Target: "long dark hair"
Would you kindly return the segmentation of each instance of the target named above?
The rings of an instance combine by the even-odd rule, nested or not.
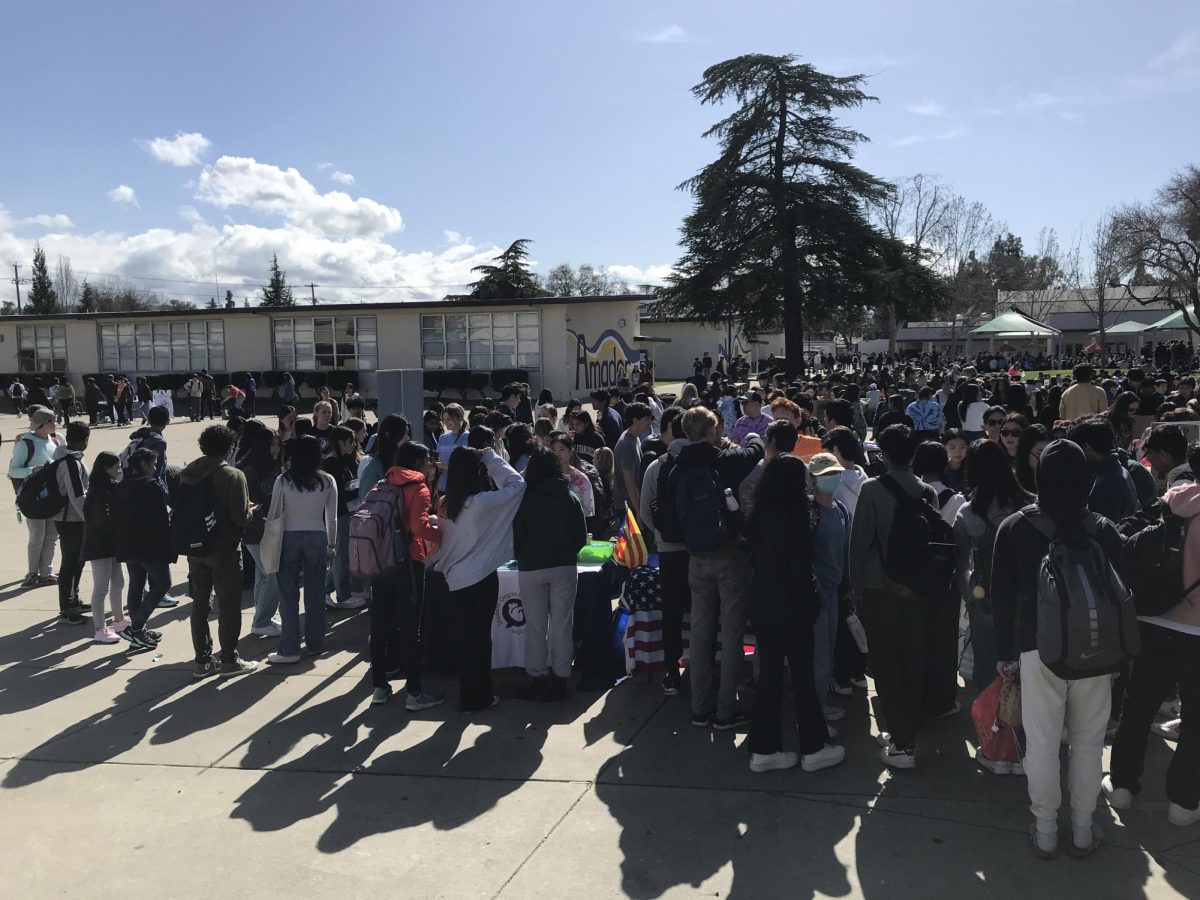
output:
[[[529,425],[522,423],[515,423],[505,428],[504,440],[509,458],[514,465],[523,456],[530,454],[534,446],[533,432]]]
[[[811,540],[810,523],[810,499],[808,495],[807,469],[801,458],[788,454],[781,454],[768,462],[756,488],[753,511],[746,527],[747,535],[752,543],[765,538],[782,538],[807,544]]]
[[[468,498],[487,489],[486,474],[482,464],[482,453],[474,448],[465,446],[456,448],[450,455],[447,471],[447,478],[445,496],[445,514],[451,521],[455,521],[462,511]]]
[[[106,451],[102,451],[96,456],[89,474],[89,488],[93,485],[102,485],[110,481],[107,470],[121,461],[116,454]]]
[[[253,440],[239,464],[239,468],[246,469],[251,469],[259,480],[269,479],[280,472],[280,461],[272,456],[271,449],[273,444],[277,437],[277,432],[265,426],[254,434]]]
[[[317,438],[311,435],[296,437],[290,456],[290,466],[285,476],[299,491],[317,490],[322,487],[323,481],[320,476],[321,450],[320,443]]]
[[[1110,421],[1116,424],[1125,424],[1131,422],[1131,417],[1129,413],[1129,409],[1131,405],[1139,402],[1138,396],[1134,393],[1130,391],[1126,391],[1119,394],[1115,399],[1109,412]]]
[[[385,472],[395,465],[395,456],[396,450],[400,443],[409,433],[409,422],[402,414],[390,413],[383,418],[379,425],[376,437],[375,448],[376,456],[382,464]]]
[[[552,450],[539,446],[532,446],[528,451],[529,459],[523,476],[530,488],[542,481],[555,480],[567,483],[568,479]]]
[[[958,408],[959,415],[961,420],[965,420],[967,410],[971,404],[980,400],[981,396],[980,387],[974,383],[969,383],[963,387],[962,399]]]
[[[243,424],[239,435],[234,457],[234,465],[240,467],[249,454],[257,436],[261,431],[266,430],[266,426],[259,420],[255,418],[245,420]]]
[[[986,519],[993,504],[1003,511],[1011,513],[1032,502],[1034,497],[1024,490],[1018,482],[1009,456],[1000,444],[981,438],[973,442],[969,448],[966,460],[967,477],[972,488],[971,510],[982,519]]]
[[[338,425],[333,428],[331,432],[330,438],[335,457],[339,459],[350,459],[357,460],[359,455],[358,444],[354,432],[349,428],[342,425]],[[350,441],[353,446],[351,453],[347,455],[341,452],[341,444],[346,441]]]
[[[1053,439],[1045,425],[1033,424],[1024,429],[1018,442],[1016,453],[1016,476],[1021,487],[1032,494],[1036,494],[1036,474],[1034,469],[1029,463],[1028,458],[1033,447],[1040,442],[1048,443]]]

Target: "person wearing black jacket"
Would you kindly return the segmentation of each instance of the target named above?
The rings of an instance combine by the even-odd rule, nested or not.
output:
[[[155,474],[158,458],[152,450],[142,447],[131,453],[129,473],[115,494],[114,520],[116,540],[116,558],[126,563],[130,575],[127,597],[131,624],[118,634],[130,643],[133,649],[148,649],[156,646],[162,633],[146,628],[148,618],[161,599],[169,593],[171,586],[170,566],[177,558],[170,541],[170,521],[165,493]]]
[[[1019,660],[1023,725],[1027,743],[1023,762],[1035,825],[1032,837],[1036,854],[1047,859],[1058,853],[1058,811],[1062,801],[1059,758],[1062,733],[1069,723],[1070,741],[1069,776],[1073,854],[1084,856],[1100,844],[1102,834],[1093,817],[1100,791],[1105,733],[1111,706],[1111,675],[1065,681],[1054,674],[1040,661],[1037,630],[1038,573],[1051,541],[1029,520],[1030,508],[1007,517],[997,531],[992,569],[991,591],[999,674],[1011,678]],[[1089,521],[1099,525],[1095,538],[1110,559],[1120,559],[1124,543],[1112,523],[1088,511],[1088,498],[1093,485],[1082,448],[1068,440],[1050,442],[1037,463],[1037,482],[1039,490],[1036,512],[1050,520],[1060,540],[1082,539]]]
[[[358,464],[359,460],[359,448],[353,431],[339,424],[330,430],[330,443],[334,454],[322,460],[322,469],[333,477],[338,489],[337,516],[337,544],[334,558],[327,572],[325,588],[328,595],[326,602],[327,609],[346,610],[360,608],[366,605],[365,597],[352,595],[352,584],[349,563],[349,539],[350,517],[359,504]]]
[[[811,772],[837,765],[845,759],[845,747],[830,745],[821,702],[814,682],[814,624],[821,609],[814,576],[810,501],[806,493],[807,475],[805,463],[791,454],[780,454],[767,463],[757,487],[754,509],[745,531],[752,548],[754,570],[748,611],[755,630],[760,668],[749,740],[751,753],[750,768],[752,773],[791,768],[799,761],[803,770]],[[791,675],[801,753],[782,750],[781,709],[784,701],[783,674],[785,659]]]
[[[572,414],[571,425],[574,434],[575,450],[580,459],[590,464],[594,464],[595,452],[599,449],[607,446],[605,439],[596,429],[591,415],[585,411],[579,410]]]
[[[113,512],[120,471],[120,461],[118,455],[108,452],[100,452],[94,460],[83,505],[84,527],[80,556],[82,561],[91,563],[92,583],[91,605],[96,643],[111,644],[119,641],[118,632],[128,626],[128,620],[123,617],[123,603],[125,580],[121,565],[116,559],[115,526]],[[111,626],[106,624],[104,602],[106,593],[109,597],[113,622]]]

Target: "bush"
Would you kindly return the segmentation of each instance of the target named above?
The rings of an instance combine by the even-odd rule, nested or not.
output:
[[[437,395],[441,395],[446,388],[446,378],[447,372],[440,370],[425,370],[423,373],[423,387],[425,391]]]
[[[293,372],[292,374],[298,389],[303,385],[311,388],[315,394],[319,394],[320,388],[328,386],[328,373],[321,371],[306,371],[302,372]]]
[[[278,397],[278,390],[282,385],[284,372],[280,370],[268,370],[262,372],[262,376],[259,382],[261,388],[267,388],[271,390],[271,394],[273,398]]]
[[[506,385],[513,382],[522,383],[528,383],[529,379],[529,374],[527,370],[514,368],[507,368],[494,370],[491,374],[490,379],[491,387],[498,392]]]
[[[359,372],[351,370],[335,370],[327,373],[327,383],[331,390],[340,394],[348,383],[355,385],[356,390],[361,386],[359,380]]]
[[[168,390],[174,393],[182,389],[190,378],[190,373],[169,373],[147,378],[152,389]]]

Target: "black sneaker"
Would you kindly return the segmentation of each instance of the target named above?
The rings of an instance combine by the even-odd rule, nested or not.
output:
[[[146,637],[144,630],[135,630],[131,627],[123,630],[120,635],[130,642],[131,650],[144,650],[153,649],[157,645]]]
[[[750,721],[750,717],[741,711],[726,719],[714,719],[712,725],[713,731],[733,731],[745,727]]]
[[[63,624],[74,625],[81,625],[85,623],[86,619],[73,608],[68,608],[60,612],[59,622]]]
[[[691,721],[691,723],[694,727],[703,728],[709,727],[712,722],[712,717],[708,715],[701,715],[693,714]]]
[[[162,632],[144,628],[141,631],[141,636],[146,640],[156,645],[162,640]]]

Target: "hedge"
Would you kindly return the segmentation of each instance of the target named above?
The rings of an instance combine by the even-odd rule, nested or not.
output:
[[[491,387],[497,392],[501,391],[504,386],[511,383],[528,383],[529,375],[527,370],[514,368],[496,369],[491,373],[490,378]]]

